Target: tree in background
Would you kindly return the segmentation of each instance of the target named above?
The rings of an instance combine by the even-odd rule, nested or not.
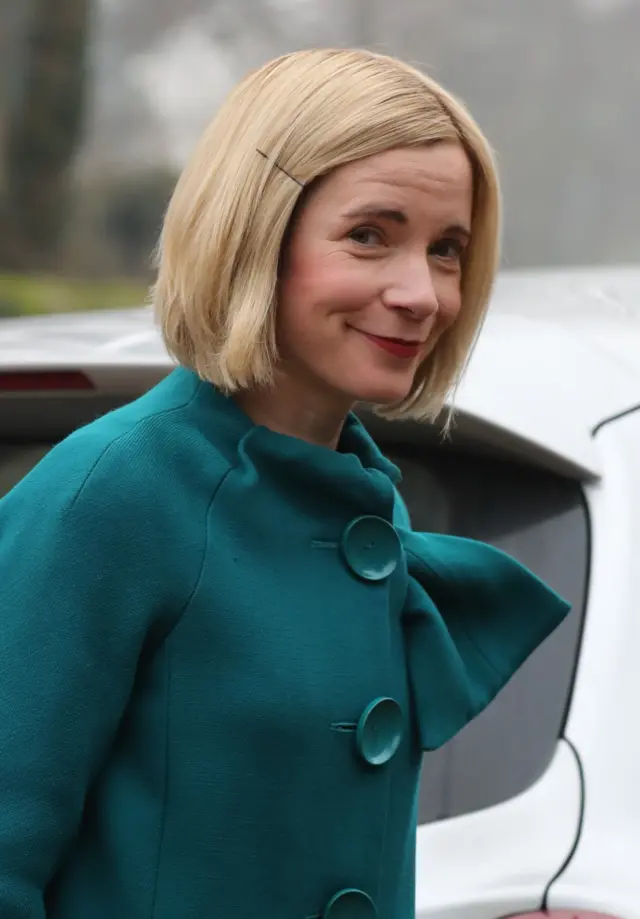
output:
[[[87,77],[87,53],[91,0],[31,0],[22,64],[22,77],[7,114],[4,133],[3,194],[0,203],[0,267],[16,271],[45,270],[54,267],[69,211],[71,170],[83,131]]]
[[[111,183],[102,207],[102,234],[114,252],[118,274],[131,277],[144,277],[150,274],[152,249],[156,242],[160,232],[165,211],[174,188],[177,176],[171,171],[158,168],[123,176],[116,182]]]

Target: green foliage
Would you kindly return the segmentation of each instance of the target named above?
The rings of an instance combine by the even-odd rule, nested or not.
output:
[[[124,176],[110,184],[102,202],[102,224],[106,241],[116,250],[120,270],[129,275],[145,274],[149,269],[151,254],[159,235],[165,211],[174,188],[176,177],[173,173],[165,170],[151,170]]]
[[[143,305],[147,298],[148,290],[144,285],[136,282],[116,280],[90,282],[56,277],[9,274],[0,274],[0,317],[34,314],[134,307]]]
[[[0,264],[11,270],[38,270],[54,264],[70,207],[69,182],[72,165],[82,135],[85,107],[86,81],[86,60],[91,0],[32,0],[29,12],[29,25],[25,48],[21,84],[7,119],[4,158],[5,192],[0,213]]]

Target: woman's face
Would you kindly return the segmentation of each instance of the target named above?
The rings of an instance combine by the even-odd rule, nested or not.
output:
[[[358,401],[381,404],[396,402],[408,395],[417,369],[445,329],[455,321],[461,302],[461,267],[470,232],[472,209],[472,167],[460,145],[445,142],[423,147],[396,149],[340,167],[312,187],[296,218],[283,259],[279,290],[277,333],[283,370],[289,378],[341,406]]]

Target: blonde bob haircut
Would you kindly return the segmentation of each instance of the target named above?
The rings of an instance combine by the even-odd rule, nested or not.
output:
[[[278,358],[275,324],[278,272],[283,245],[294,209],[311,183],[344,164],[394,148],[450,141],[461,143],[470,159],[474,177],[472,236],[462,271],[462,305],[458,319],[441,337],[420,368],[408,397],[392,405],[373,407],[380,414],[391,418],[436,419],[459,380],[483,321],[499,258],[500,194],[492,153],[484,136],[463,105],[418,70],[393,58],[363,50],[315,49],[283,55],[246,76],[231,93],[203,135],[176,186],[168,208],[156,252],[157,279],[151,295],[166,346],[175,359],[227,393],[270,383]]]

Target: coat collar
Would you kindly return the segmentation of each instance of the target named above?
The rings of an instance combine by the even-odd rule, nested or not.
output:
[[[349,413],[344,424],[337,450],[315,445],[291,436],[275,432],[265,426],[257,424],[245,413],[233,399],[209,383],[201,382],[205,399],[215,413],[216,437],[222,435],[237,444],[248,435],[270,445],[274,449],[314,463],[327,463],[333,457],[337,467],[347,456],[355,456],[364,469],[375,469],[381,471],[395,484],[401,480],[400,470],[382,454],[362,423],[354,413]]]
[[[374,513],[392,521],[397,494],[395,487],[401,480],[400,470],[384,456],[359,419],[351,412],[346,419],[337,449],[332,449],[313,444],[298,438],[276,432],[252,421],[234,400],[209,383],[200,382],[199,394],[206,411],[209,434],[213,442],[234,458],[234,462],[252,466],[268,482],[283,479],[293,491],[316,489],[324,500],[344,503],[349,513]]]

